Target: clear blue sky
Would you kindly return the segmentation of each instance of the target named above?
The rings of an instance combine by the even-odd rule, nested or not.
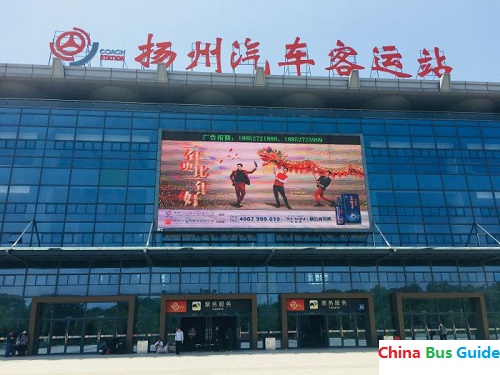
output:
[[[329,64],[328,52],[334,47],[338,39],[358,52],[357,63],[367,67],[359,76],[369,78],[373,55],[372,48],[395,44],[401,54],[404,71],[416,76],[418,68],[419,51],[423,48],[439,47],[447,57],[446,63],[454,68],[451,80],[500,82],[500,28],[497,23],[500,12],[500,0],[422,0],[418,1],[400,0],[360,0],[354,1],[322,0],[297,1],[257,0],[248,1],[228,0],[120,0],[65,0],[2,0],[0,11],[0,63],[47,64],[50,56],[49,43],[53,39],[55,31],[66,31],[76,27],[82,28],[91,34],[92,41],[99,42],[101,48],[126,49],[128,69],[137,69],[141,66],[133,60],[139,53],[138,46],[145,43],[148,33],[154,33],[154,42],[170,41],[178,55],[173,69],[184,71],[191,61],[187,55],[195,41],[215,43],[217,37],[222,38],[223,73],[230,73],[229,61],[232,41],[242,41],[247,37],[259,42],[261,57],[270,61],[272,74],[283,74],[277,63],[284,60],[285,45],[293,42],[298,35],[308,46],[310,56],[317,64],[311,68],[313,76],[329,76],[325,69]],[[92,62],[92,66],[100,66],[97,56]],[[108,63],[107,67],[121,67],[115,63]],[[395,78],[381,75],[380,78]]]

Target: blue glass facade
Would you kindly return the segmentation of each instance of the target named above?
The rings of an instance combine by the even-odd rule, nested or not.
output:
[[[159,129],[190,131],[325,134],[362,134],[369,187],[372,219],[393,246],[467,246],[473,223],[478,223],[493,235],[500,236],[500,120],[493,115],[280,109],[244,108],[196,106],[136,105],[47,101],[0,101],[0,135],[2,155],[0,172],[1,244],[7,247],[34,217],[43,246],[142,246],[146,241],[155,211]],[[256,233],[228,239],[236,244],[249,242],[262,246],[327,243],[340,240],[322,236],[308,237],[300,234],[282,235]],[[168,244],[182,246],[200,244],[218,245],[220,236],[205,233],[201,235],[169,236]]]
[[[3,307],[1,332],[28,326],[31,299],[38,296],[86,296],[137,295],[138,302],[135,333],[138,338],[157,333],[159,322],[158,312],[161,294],[230,294],[253,293],[257,295],[259,335],[271,331],[280,337],[279,295],[283,293],[373,292],[378,333],[397,331],[389,294],[396,292],[485,292],[491,339],[496,339],[500,328],[500,264],[498,256],[466,257],[441,256],[421,258],[414,256],[373,259],[357,255],[359,248],[391,246],[409,248],[464,248],[470,246],[495,247],[500,236],[500,116],[486,114],[236,107],[224,106],[135,104],[46,100],[0,100],[0,245],[7,250],[34,218],[37,224],[23,235],[18,247],[68,248],[123,247],[122,256],[107,262],[91,255],[76,260],[42,253],[39,262],[25,262],[13,260],[0,269],[0,303]],[[353,233],[342,235],[328,233],[206,232],[149,233],[155,218],[158,174],[160,130],[310,134],[362,134],[371,218],[378,229],[369,234]],[[148,240],[154,247],[254,247],[258,249],[286,247],[353,247],[352,253],[334,257],[317,255],[310,257],[297,250],[292,257],[269,257],[266,262],[240,257],[214,259],[201,255],[166,259],[151,265],[128,256],[127,247],[143,247]],[[427,321],[433,322],[439,314],[450,311],[449,304],[434,300],[424,309],[409,301],[407,310],[409,337],[426,325],[421,316],[433,314]],[[465,300],[453,310],[468,314],[472,309]],[[463,327],[469,325],[449,320],[448,324]]]

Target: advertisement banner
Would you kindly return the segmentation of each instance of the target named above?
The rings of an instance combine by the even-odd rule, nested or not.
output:
[[[157,228],[161,230],[176,229],[226,229],[245,230],[260,229],[283,230],[370,231],[370,224],[361,139],[359,135],[349,136],[302,136],[279,134],[250,134],[230,133],[218,134],[191,132],[178,132],[162,131],[161,160],[158,200],[158,215]]]

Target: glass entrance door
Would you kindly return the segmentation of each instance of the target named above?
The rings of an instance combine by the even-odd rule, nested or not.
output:
[[[359,345],[357,324],[356,317],[354,313],[349,314],[343,313],[344,314],[339,314],[341,318],[342,325],[343,345],[345,347],[355,347]]]
[[[367,333],[366,320],[365,315],[361,314],[354,314],[355,318],[357,334],[357,346],[362,347],[366,347],[368,344],[368,340]]]
[[[111,319],[102,315],[97,317],[91,317],[87,316],[85,320],[85,327],[83,341],[83,353],[97,353],[100,344],[104,342],[110,341],[114,336],[116,331],[116,319]]]
[[[204,350],[236,350],[241,348],[241,342],[247,342],[248,348],[251,338],[249,334],[250,317],[243,318],[237,315],[232,316],[200,316],[166,317],[166,327],[167,331],[163,336],[169,337],[169,341],[173,342],[173,336],[177,327],[180,326],[184,334],[185,340],[183,350],[195,351]],[[191,328],[194,328],[196,332],[196,338],[192,343],[189,339],[188,334]],[[219,343],[214,343],[217,335]],[[217,326],[218,333],[214,332]]]
[[[243,315],[239,317],[239,331],[237,334],[237,339],[238,341],[237,346],[242,349],[250,349],[251,347],[252,334],[251,325],[251,317],[248,315]]]
[[[442,314],[440,320],[447,329],[447,340],[476,340],[477,324],[475,314],[462,312],[456,312],[450,311],[450,312]],[[439,339],[439,333],[437,330],[437,339]]]
[[[331,314],[327,316],[328,324],[328,343],[330,347],[356,347],[360,346],[364,347],[368,345],[367,329],[366,324],[366,319],[363,314],[349,313],[339,313],[337,314]]]
[[[327,347],[328,342],[326,332],[326,315],[299,315],[299,333],[300,341],[299,346],[302,348],[322,348]]]
[[[438,326],[441,321],[446,328],[447,332],[446,336],[447,340],[475,340],[476,336],[478,324],[473,305],[469,299],[463,298],[452,299],[442,298],[438,300],[428,299],[423,298],[416,300],[408,298],[403,306],[403,316],[405,335],[407,340],[440,340],[440,334]]]
[[[328,335],[329,347],[343,347],[343,338],[342,319],[340,314],[336,314],[327,316],[328,322]]]
[[[82,344],[82,329],[83,327],[81,319],[75,319],[71,317],[67,317],[66,319],[55,319],[51,321],[50,330],[47,336],[47,354],[75,354],[81,352]]]
[[[111,302],[87,303],[52,303],[42,304],[40,318],[37,322],[33,350],[35,354],[72,354],[97,353],[100,344],[104,342],[111,342],[114,338],[122,343],[126,340],[128,306],[121,307],[121,303]]]
[[[408,332],[410,336],[413,340],[424,340],[429,339],[430,334],[429,327],[431,323],[428,318],[426,312],[422,312],[418,313],[412,313],[409,317],[409,328]]]
[[[291,348],[296,348],[298,347],[299,339],[299,315],[293,314],[287,314],[288,340],[288,347]]]

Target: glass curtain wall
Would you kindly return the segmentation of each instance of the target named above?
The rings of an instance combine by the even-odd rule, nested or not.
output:
[[[396,334],[395,320],[390,301],[391,294],[398,292],[414,293],[437,292],[466,292],[476,291],[485,292],[491,339],[497,339],[500,331],[500,265],[482,266],[456,263],[434,264],[430,262],[404,262],[381,265],[363,265],[356,261],[326,262],[319,261],[317,265],[306,265],[301,261],[288,260],[288,265],[249,266],[242,261],[229,266],[208,263],[203,267],[183,267],[180,262],[176,265],[149,267],[127,267],[125,262],[117,262],[116,267],[100,268],[85,267],[67,268],[62,264],[57,268],[3,269],[0,278],[0,323],[2,332],[13,331],[20,332],[28,328],[31,297],[47,289],[71,295],[69,287],[78,283],[82,296],[93,296],[99,290],[99,295],[137,294],[137,308],[134,332],[135,340],[153,338],[158,335],[161,294],[197,292],[202,294],[239,293],[257,293],[259,346],[265,337],[281,338],[279,299],[280,293],[303,293],[305,289],[319,292],[373,292],[377,333],[382,336]],[[111,325],[119,329],[123,317],[116,311],[122,311],[115,306],[86,303],[86,305],[44,306],[42,336],[47,338],[39,348],[39,353],[56,350],[67,353],[77,351],[88,352],[90,347],[99,337],[111,334],[105,330]],[[459,339],[475,337],[475,318],[469,300],[430,300],[407,300],[404,306],[406,337],[414,339],[428,338],[435,329],[436,321],[444,321],[452,332],[450,337]],[[331,317],[328,326],[336,327],[335,318]],[[16,284],[23,284],[28,279],[27,285],[16,288]],[[66,340],[66,336],[75,338],[76,342]],[[88,336],[85,340],[78,338],[84,335]],[[331,328],[334,336],[336,328]]]

